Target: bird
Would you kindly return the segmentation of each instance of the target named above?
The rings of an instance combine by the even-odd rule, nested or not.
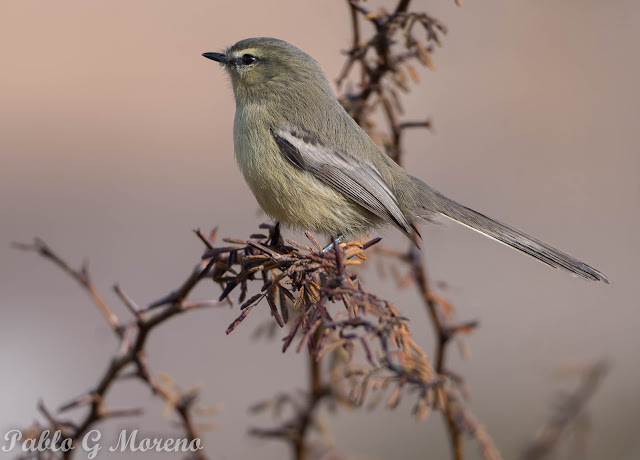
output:
[[[407,172],[386,155],[346,111],[336,97],[320,65],[309,55],[286,41],[267,37],[242,39],[222,52],[207,52],[202,55],[222,65],[230,78],[236,105],[233,133],[235,157],[245,180],[262,209],[274,220],[289,227],[341,238],[347,235],[364,235],[381,226],[393,225],[417,246],[419,234],[414,223],[431,220],[439,214],[520,251],[552,267],[563,269],[586,280],[608,282],[604,274],[585,263],[523,232],[477,212],[449,198]]]

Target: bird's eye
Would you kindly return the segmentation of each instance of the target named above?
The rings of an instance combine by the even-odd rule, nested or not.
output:
[[[257,57],[253,55],[249,54],[244,54],[241,59],[242,59],[242,63],[245,65],[250,65],[256,62],[257,61]]]

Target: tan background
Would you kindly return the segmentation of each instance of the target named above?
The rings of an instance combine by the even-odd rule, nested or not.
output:
[[[189,231],[221,224],[222,235],[247,236],[263,218],[234,164],[231,134],[234,101],[222,70],[199,54],[219,50],[247,36],[275,36],[294,43],[317,58],[332,80],[339,73],[349,36],[347,9],[344,1],[158,1],[109,2],[4,0],[0,8],[0,312],[0,362],[3,380],[0,402],[0,432],[32,422],[39,397],[54,408],[92,386],[116,346],[109,329],[81,290],[49,263],[8,248],[11,241],[27,241],[38,234],[75,264],[88,257],[94,280],[115,305],[110,287],[116,280],[142,305],[176,287],[201,254],[201,245]],[[516,226],[591,263],[608,275],[612,285],[590,284],[549,268],[453,224],[424,228],[424,252],[432,278],[448,283],[446,292],[464,319],[479,318],[482,327],[470,338],[472,361],[452,360],[452,367],[467,377],[473,395],[472,408],[493,435],[505,458],[515,458],[547,415],[556,391],[573,387],[574,380],[559,376],[558,370],[609,358],[613,369],[590,406],[589,458],[628,459],[640,457],[638,262],[640,258],[640,88],[640,4],[636,1],[466,1],[462,10],[446,0],[413,2],[441,19],[451,30],[435,57],[437,71],[422,71],[422,84],[413,91],[406,110],[409,118],[434,117],[436,135],[416,131],[407,137],[407,168],[453,198]],[[152,369],[172,373],[184,387],[204,383],[203,401],[223,404],[219,429],[203,438],[212,458],[281,458],[288,453],[280,443],[252,439],[245,434],[250,426],[270,424],[269,418],[249,416],[246,408],[256,400],[304,386],[304,356],[280,354],[278,342],[248,340],[253,330],[266,315],[259,310],[230,337],[223,334],[237,310],[209,310],[178,317],[154,333],[149,344]],[[447,444],[438,415],[421,424],[411,420],[409,401],[396,410],[337,414],[330,421],[340,450],[367,458],[446,458]],[[136,382],[126,382],[109,394],[112,406],[146,405],[145,419],[107,424],[105,437],[123,427],[140,426],[144,433],[173,433],[161,416],[162,405]],[[430,352],[434,337],[414,293],[396,293],[388,282],[381,293],[401,304],[423,346]],[[388,232],[387,244],[406,247],[394,232]],[[211,297],[218,295],[209,285],[198,294]],[[477,448],[470,444],[470,458],[478,458]]]

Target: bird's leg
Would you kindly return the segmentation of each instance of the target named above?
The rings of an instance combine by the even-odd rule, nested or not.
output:
[[[323,248],[322,252],[328,252],[334,249],[334,242],[335,240],[335,244],[340,244],[346,238],[344,234],[339,234],[333,241]]]
[[[276,221],[275,225],[270,229],[270,237],[268,246],[272,246],[272,247],[281,245],[283,243],[280,230],[280,222]]]

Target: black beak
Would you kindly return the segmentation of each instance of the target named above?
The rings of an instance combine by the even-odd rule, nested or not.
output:
[[[222,64],[228,64],[228,62],[227,58],[224,53],[206,52],[201,55],[207,58],[221,63]]]

